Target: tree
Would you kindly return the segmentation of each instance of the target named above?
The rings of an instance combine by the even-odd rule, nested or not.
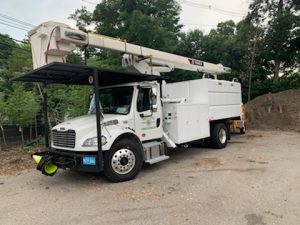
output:
[[[228,59],[229,53],[229,51],[232,50],[233,45],[233,41],[236,29],[235,24],[232,20],[228,20],[230,21],[223,22],[218,24],[217,29],[212,29],[208,35],[203,38],[203,42],[204,50],[203,59],[209,62],[216,63],[223,63],[221,64],[228,66],[232,66],[227,63],[232,61]]]
[[[6,58],[5,61],[5,66],[3,66],[0,70],[0,92],[3,91],[6,98],[8,94],[13,91],[12,88],[12,82],[9,80],[19,75],[22,73],[30,71],[32,68],[32,62],[30,46],[28,42],[28,41],[21,44],[19,44],[13,41],[13,44],[9,44],[14,47],[12,47],[10,52]],[[9,37],[8,38],[10,41]],[[1,47],[0,50],[1,52]],[[31,86],[33,85],[28,85]]]
[[[69,17],[76,20],[78,28],[87,29],[83,26],[87,26],[93,23],[95,24],[95,32],[98,33],[123,39],[129,42],[138,44],[166,51],[174,52],[176,48],[178,35],[182,26],[179,23],[180,6],[175,0],[156,0],[152,1],[132,0],[104,0],[98,4],[92,14],[84,8],[77,10]]]
[[[0,127],[2,135],[2,138],[5,145],[6,145],[6,140],[4,131],[4,127],[3,126],[5,122],[8,118],[7,119],[7,114],[6,103],[4,97],[4,93],[2,92],[0,92]]]
[[[299,64],[299,48],[300,36],[299,34],[300,16],[299,12],[300,4],[299,0],[254,0],[250,7],[250,14],[247,16],[259,26],[264,27],[265,31],[265,38],[266,44],[263,50],[263,56],[269,66],[265,69],[274,73],[273,82],[277,83],[279,79],[279,75],[280,71],[285,72],[283,71]]]
[[[89,31],[88,28],[89,24],[90,26],[92,22],[92,17],[93,17],[92,13],[88,11],[86,7],[82,7],[81,9],[76,9],[74,14],[72,14],[69,16],[69,20],[70,19],[76,20],[76,26],[81,30],[85,31],[85,32]]]
[[[13,50],[16,46],[16,44],[8,35],[0,34],[0,68],[6,68],[8,63],[8,60],[11,55]]]
[[[178,47],[176,53],[180,55],[197,59],[199,59],[203,58],[204,51],[205,45],[204,47],[203,40],[204,36],[203,32],[197,29],[193,30],[192,30],[185,33],[181,33],[179,37],[179,42]]]
[[[23,127],[29,125],[33,124],[35,120],[37,112],[39,112],[40,108],[40,102],[37,95],[31,91],[25,91],[23,86],[21,85],[14,85],[13,91],[10,95],[7,102],[7,111],[12,124],[16,124],[18,126],[21,133],[22,146],[24,146],[24,142]]]
[[[32,62],[31,49],[29,44],[28,41],[20,44],[17,44],[17,47],[13,49],[11,54],[9,58],[8,59],[8,68],[12,76],[15,76],[20,74],[21,73],[27,72],[31,70],[32,70]]]

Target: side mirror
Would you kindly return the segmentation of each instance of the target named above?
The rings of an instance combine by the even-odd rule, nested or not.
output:
[[[151,108],[152,112],[157,112],[157,105],[152,105]]]
[[[152,112],[157,112],[157,107],[158,109],[157,102],[157,89],[156,87],[152,87],[150,95],[151,108]]]

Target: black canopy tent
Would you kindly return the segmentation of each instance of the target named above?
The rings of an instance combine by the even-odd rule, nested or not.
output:
[[[46,89],[47,85],[52,84],[84,85],[94,85],[95,101],[99,103],[99,91],[95,91],[102,87],[134,82],[151,81],[157,80],[162,82],[163,78],[155,75],[142,74],[123,72],[113,70],[90,67],[85,65],[81,65],[65,63],[53,62],[11,80],[13,81],[26,82],[34,82],[43,83]],[[96,103],[96,120],[97,126],[98,148],[98,163],[97,163],[99,171],[103,170],[103,160],[101,138],[100,111],[100,105]],[[48,91],[43,91],[44,98],[43,99],[43,106],[45,122],[45,144],[48,151],[52,150],[49,148],[48,125],[48,111],[47,92]]]
[[[65,63],[53,62],[20,76],[11,80],[13,81],[32,82],[37,82],[47,84],[60,84],[89,85],[93,85],[93,83],[89,82],[89,76],[93,76],[94,69],[99,75],[100,73],[98,86],[101,87],[121,84],[125,83],[146,81],[159,80],[163,80],[163,78],[155,75],[143,74],[124,72],[107,69],[98,68],[75,64]]]

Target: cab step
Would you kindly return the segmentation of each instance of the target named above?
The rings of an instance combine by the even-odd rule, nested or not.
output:
[[[144,152],[145,160],[146,163],[153,164],[170,158],[167,155],[167,148],[163,142],[161,141],[153,141],[151,142],[143,143]]]
[[[158,157],[146,160],[145,162],[150,164],[154,164],[159,162],[162,161],[169,159],[171,157],[164,155],[160,155],[162,156],[158,156]]]

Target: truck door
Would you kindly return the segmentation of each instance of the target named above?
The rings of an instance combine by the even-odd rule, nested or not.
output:
[[[135,129],[137,134],[142,141],[157,139],[162,137],[162,113],[161,104],[159,96],[160,96],[159,91],[158,84],[154,84],[156,85],[139,86],[137,91],[135,115]]]

